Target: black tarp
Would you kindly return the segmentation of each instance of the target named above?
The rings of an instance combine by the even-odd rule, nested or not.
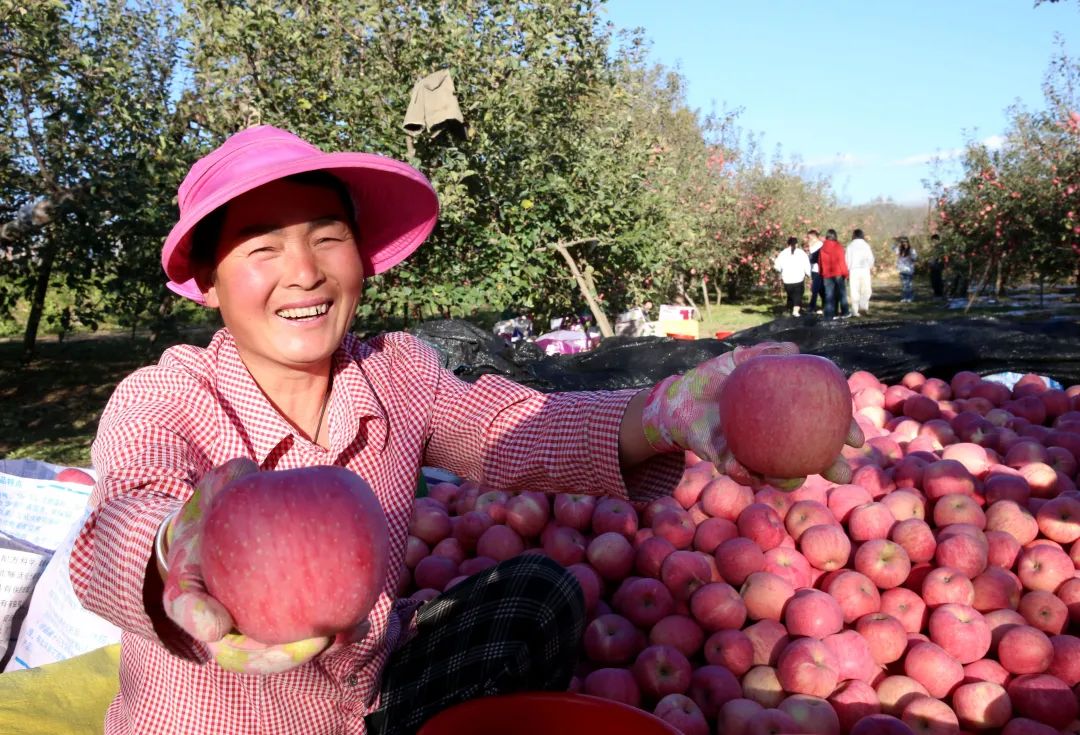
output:
[[[811,316],[802,319],[783,318],[735,334],[725,340],[709,339],[687,341],[653,337],[605,339],[595,350],[574,355],[545,356],[531,343],[509,345],[479,327],[460,320],[426,322],[411,331],[437,348],[444,359],[444,364],[465,379],[475,379],[486,373],[496,373],[542,390],[603,390],[647,386],[670,374],[682,372],[733,347],[767,341],[793,341],[803,352],[832,358],[846,373],[867,369],[887,384],[898,382],[906,372],[917,370],[929,376],[947,379],[962,369],[985,375],[1005,371],[1046,375],[1066,385],[1080,384],[1080,321],[1075,317],[1058,317],[1037,321],[996,317],[961,317],[932,321],[849,319],[825,322]]]

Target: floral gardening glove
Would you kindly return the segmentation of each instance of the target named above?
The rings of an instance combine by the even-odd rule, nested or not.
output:
[[[780,343],[767,342],[748,347],[740,347],[704,362],[686,373],[669,377],[654,386],[647,398],[643,411],[643,428],[646,439],[653,448],[661,452],[688,450],[713,463],[718,469],[742,484],[755,487],[765,484],[787,489],[798,487],[805,478],[766,478],[752,472],[739,463],[728,450],[720,420],[719,397],[727,377],[739,365],[751,359],[766,355],[790,355],[798,353],[798,346],[790,342]],[[843,484],[850,481],[851,470],[841,456],[823,475],[832,482]],[[859,447],[863,441],[862,432],[853,420],[845,443]]]
[[[238,673],[257,674],[279,673],[303,664],[330,646],[331,638],[319,637],[286,644],[266,645],[234,631],[233,617],[206,589],[201,570],[200,551],[203,518],[217,492],[236,479],[258,471],[258,466],[247,458],[237,458],[211,470],[201,479],[189,500],[169,522],[166,532],[167,561],[163,599],[165,612],[177,625],[194,638],[207,644],[217,663],[224,669]],[[333,645],[346,644],[362,639],[367,629],[366,622],[348,636],[338,636]]]

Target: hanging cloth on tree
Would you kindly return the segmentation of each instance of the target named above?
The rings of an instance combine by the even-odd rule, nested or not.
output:
[[[412,89],[410,102],[404,118],[403,127],[408,136],[415,137],[426,130],[433,133],[452,125],[464,126],[464,119],[455,92],[454,84],[448,69],[442,69],[426,76],[415,84]]]

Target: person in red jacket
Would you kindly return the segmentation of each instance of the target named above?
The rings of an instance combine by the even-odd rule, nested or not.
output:
[[[821,248],[819,258],[820,269],[824,287],[824,315],[825,319],[840,318],[847,318],[850,314],[848,305],[846,280],[848,275],[844,249],[837,239],[837,232],[833,229],[829,229],[826,234],[826,238]]]

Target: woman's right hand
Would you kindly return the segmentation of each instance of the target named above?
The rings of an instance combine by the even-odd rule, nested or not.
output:
[[[158,559],[163,569],[164,585],[163,603],[167,616],[193,638],[206,643],[218,664],[224,669],[238,673],[257,674],[279,673],[303,664],[327,648],[332,639],[321,637],[286,644],[266,645],[234,631],[234,622],[230,613],[207,590],[201,568],[201,545],[203,521],[207,510],[216,494],[234,480],[260,470],[250,459],[237,457],[207,472],[197,485],[191,498],[167,523],[165,560]]]

